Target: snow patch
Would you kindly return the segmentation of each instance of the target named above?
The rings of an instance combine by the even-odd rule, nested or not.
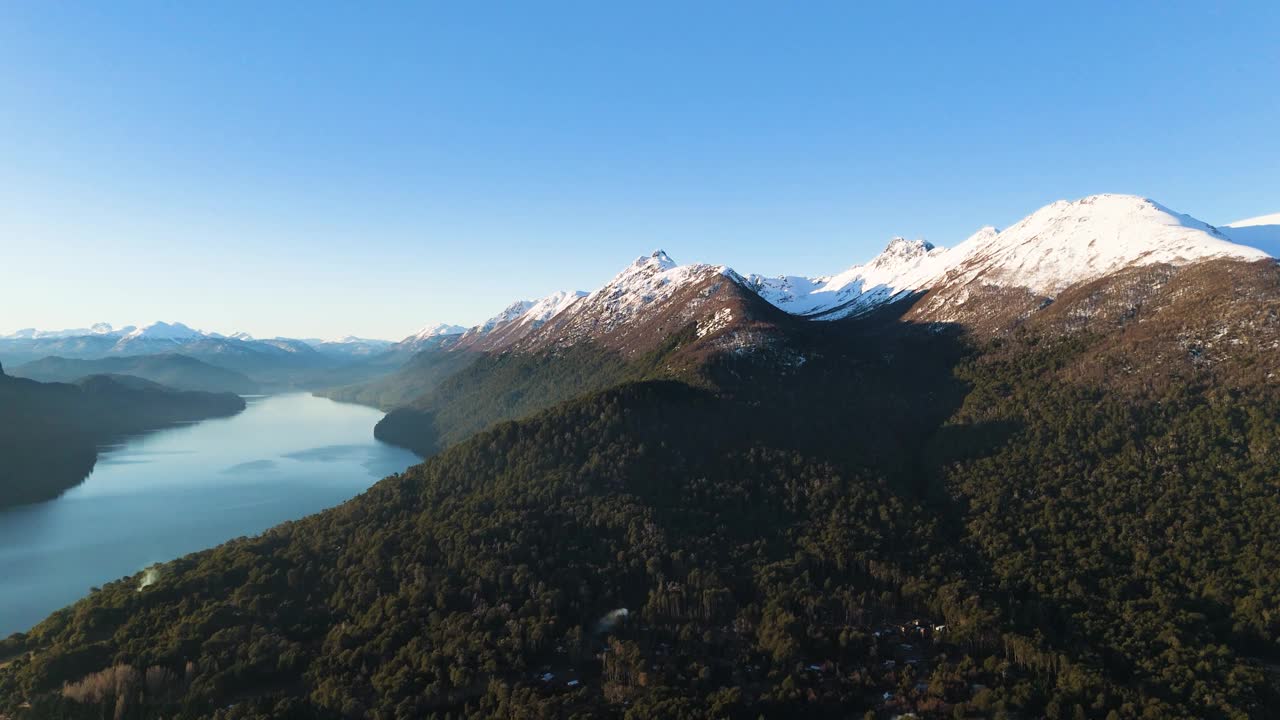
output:
[[[733,314],[732,309],[728,307],[720,308],[707,322],[698,321],[696,333],[699,338],[706,336],[704,335],[712,334],[728,326],[733,321]]]

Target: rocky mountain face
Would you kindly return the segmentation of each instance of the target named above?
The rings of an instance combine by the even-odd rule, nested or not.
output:
[[[756,323],[761,314],[753,295],[788,314],[809,320],[834,321],[865,314],[908,299],[914,301],[907,317],[913,321],[957,324],[988,332],[1006,331],[1071,287],[1138,267],[1167,266],[1175,268],[1219,258],[1250,262],[1270,257],[1261,249],[1237,242],[1244,236],[1259,238],[1271,228],[1268,216],[1223,230],[1139,196],[1098,195],[1071,202],[1052,203],[1002,231],[986,226],[953,248],[942,248],[925,241],[895,238],[872,261],[821,277],[742,275],[727,266],[698,264],[683,266],[661,250],[636,260],[605,285],[590,293],[559,293],[539,301],[519,301],[489,321],[466,331],[456,349],[524,352],[591,342],[632,352],[651,347],[675,327],[694,323],[700,336],[728,333],[721,345],[741,349],[769,340]]]

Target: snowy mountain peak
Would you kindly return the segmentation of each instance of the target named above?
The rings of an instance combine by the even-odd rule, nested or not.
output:
[[[650,255],[638,257],[624,273],[639,270],[660,271],[671,270],[679,265],[663,250],[659,249],[652,252]]]
[[[789,313],[821,319],[836,319],[859,313],[923,288],[928,280],[936,276],[943,265],[942,257],[947,251],[921,239],[913,240],[897,237],[889,242],[884,251],[865,264],[855,265],[836,275],[813,278],[800,276],[783,276],[770,278],[754,275],[747,281],[765,300]]]
[[[969,243],[977,243],[984,242],[999,234],[1000,230],[994,226],[987,225],[981,228],[966,239],[962,244]]]
[[[148,339],[153,340],[187,340],[203,334],[179,322],[169,323],[158,321],[136,329],[124,336],[124,340]]]
[[[587,292],[579,291],[559,291],[535,301],[518,319],[523,324],[530,324],[536,327],[544,323],[582,298],[587,296]]]
[[[1149,199],[1132,195],[1100,194],[1073,201],[1057,201],[1043,207],[1002,232],[988,225],[952,249],[936,248],[925,242],[895,238],[878,257],[833,276],[811,278],[794,276],[771,278],[752,276],[749,282],[765,300],[790,313],[821,319],[837,319],[862,312],[910,294],[942,287],[952,288],[950,301],[937,296],[932,302],[963,302],[968,295],[958,289],[971,283],[1020,288],[1051,298],[1068,286],[1131,266],[1161,263],[1179,265],[1210,258],[1229,257],[1251,260],[1267,257],[1265,252],[1233,242],[1222,231],[1187,215],[1177,213]]]
[[[867,269],[875,268],[880,269],[899,268],[911,265],[935,250],[934,245],[922,239],[910,240],[900,237],[896,237],[890,241],[886,248],[867,265]]]
[[[531,336],[533,343],[569,345],[588,338],[600,339],[630,327],[639,327],[656,315],[668,310],[667,301],[681,291],[718,276],[734,280],[738,276],[726,267],[703,264],[679,265],[665,251],[657,250],[647,256],[639,257],[603,286],[584,296],[578,293],[563,298],[564,307],[548,316],[548,321],[537,336]]]
[[[406,341],[419,341],[441,336],[454,335],[462,334],[466,329],[461,326],[443,323],[428,325],[406,339]],[[342,340],[341,342],[361,341],[356,338],[352,340]]]
[[[913,258],[927,253],[936,247],[932,244],[922,239],[908,240],[903,237],[895,237],[888,244],[879,257]]]
[[[1217,229],[1188,215],[1177,213],[1148,198],[1133,195],[1115,194],[1097,194],[1074,201],[1060,200],[1041,208],[1009,229],[1031,227],[1041,231],[1065,226],[1069,231],[1071,223],[1092,223],[1101,227],[1099,232],[1123,232],[1136,230],[1144,226],[1161,226],[1189,228],[1221,237]]]
[[[96,323],[87,328],[78,328],[58,330],[40,330],[36,328],[25,328],[4,336],[0,336],[0,339],[22,339],[29,340],[69,338],[95,336],[111,337],[124,335],[135,330],[134,326],[129,326],[119,329],[114,329],[109,323]]]
[[[1233,243],[1215,227],[1184,214],[1177,213],[1145,197],[1104,193],[1073,201],[1058,201],[1045,206],[1000,233],[977,235],[947,253],[953,277],[948,282],[969,282],[981,276],[983,283],[1025,288],[1050,297],[1070,285],[1114,272],[1127,266],[1166,263],[1177,265],[1218,256],[1257,260],[1268,256],[1261,251]]]
[[[488,319],[477,328],[473,329],[479,333],[486,333],[492,330],[496,327],[509,323],[518,319],[522,316],[534,306],[535,302],[527,300],[521,300],[513,303],[505,308],[498,314]]]

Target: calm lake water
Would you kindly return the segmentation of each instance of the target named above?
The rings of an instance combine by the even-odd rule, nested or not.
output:
[[[359,493],[384,476],[401,471],[420,460],[413,453],[374,440],[372,429],[383,413],[300,393],[249,399],[249,407],[237,416],[180,426],[137,437],[102,452],[89,479],[54,501],[0,512],[0,638],[29,628],[52,612],[86,595],[91,588],[162,562],[334,506]]]

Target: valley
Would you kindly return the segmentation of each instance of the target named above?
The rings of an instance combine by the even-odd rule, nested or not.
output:
[[[1280,662],[1280,525],[1280,391],[1280,265],[1218,228],[1138,196],[1104,195],[1044,206],[1002,232],[988,227],[951,249],[897,238],[873,260],[824,277],[744,275],[725,265],[680,265],[662,250],[638,258],[593,292],[566,291],[518,302],[474,328],[435,323],[397,343],[352,340],[344,351],[281,338],[267,343],[162,327],[169,349],[230,370],[265,385],[306,387],[321,396],[275,395],[235,417],[145,437],[57,502],[70,506],[145,477],[110,471],[147,447],[241,423],[252,428],[210,444],[196,462],[276,493],[268,474],[292,466],[298,483],[330,478],[342,489],[313,507],[284,503],[289,523],[253,516],[240,538],[175,559],[131,557],[114,580],[0,645],[0,711],[27,717],[98,717],[116,707],[137,717],[850,717],[1274,717],[1280,686],[1267,668]],[[230,508],[257,503],[255,492],[182,465],[164,475],[191,475]],[[312,412],[353,418],[343,432],[365,438],[310,447]],[[270,408],[293,403],[309,408],[261,427]],[[300,451],[268,447],[280,435],[309,439]],[[45,340],[25,336],[0,342],[6,353]],[[67,362],[40,361],[29,371],[52,372]]]
[[[259,533],[270,527],[338,504],[365,490],[373,482],[419,461],[413,454],[373,440],[370,430],[382,413],[295,393],[249,399],[247,409],[233,416],[190,423],[124,438],[102,449],[87,478],[55,499],[0,511],[0,601],[0,636],[27,629],[51,612],[88,593],[89,588],[234,538]]]

